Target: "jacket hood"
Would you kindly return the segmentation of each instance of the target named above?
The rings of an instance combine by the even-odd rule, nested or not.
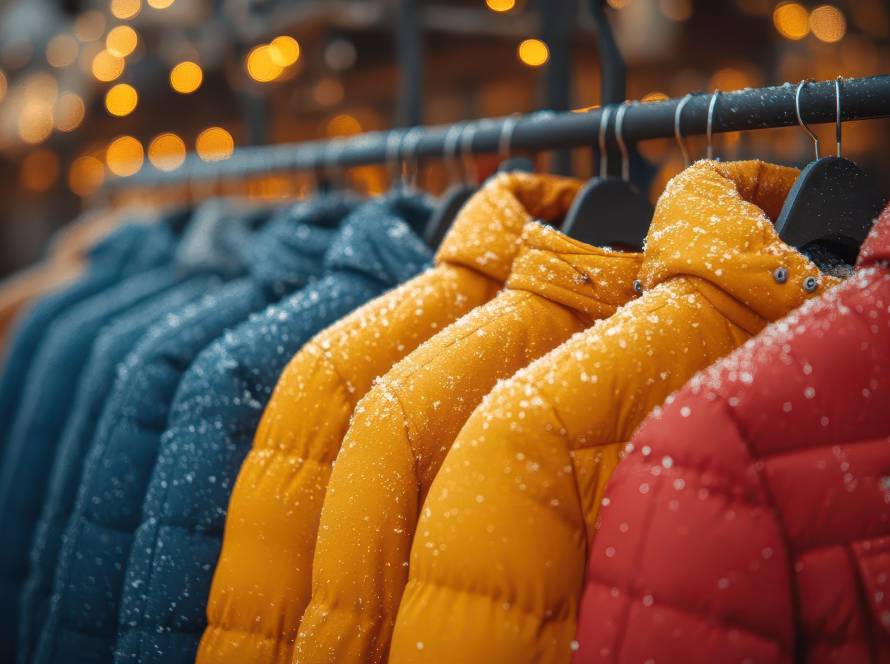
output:
[[[890,206],[889,204],[875,222],[868,236],[862,246],[857,262],[857,267],[866,267],[879,262],[890,263]]]
[[[233,208],[230,202],[220,199],[212,199],[200,205],[195,211],[177,247],[174,260],[177,271],[185,274],[206,271],[219,273],[228,277],[234,277],[243,273],[248,257],[248,248],[251,242],[251,228],[253,220],[242,211]]]
[[[836,278],[822,274],[815,264],[779,238],[773,224],[798,174],[797,169],[755,161],[726,162],[700,161],[673,178],[658,201],[647,238],[641,276],[642,287],[648,289],[672,278],[681,276],[693,278],[708,299],[739,325],[755,333],[765,321],[775,320],[804,302],[812,293],[812,277],[820,291],[837,282]],[[762,320],[751,321],[752,315]]]
[[[605,317],[635,297],[634,285],[642,260],[642,254],[616,251],[593,246],[576,240],[554,229],[535,222],[528,222],[522,230],[519,253],[514,261],[507,283],[508,288],[530,291],[593,318]]]
[[[274,215],[272,220],[250,240],[247,259],[249,272],[258,282],[277,293],[283,294],[297,289],[319,274],[322,268],[325,253],[337,232],[337,228],[347,215],[355,208],[357,201],[353,198],[337,195],[329,195],[301,202],[287,208]]]
[[[416,232],[422,228],[431,215],[432,207],[425,197],[408,193],[394,193],[379,199],[365,203],[349,215],[329,247],[324,260],[325,271],[346,270],[363,274],[384,284],[393,285],[411,278],[428,265],[431,257],[431,252]]]
[[[522,232],[527,222],[537,219],[547,222],[555,222],[564,216],[583,183],[576,179],[547,175],[514,172],[500,174],[487,181],[478,192],[469,199],[459,213],[436,255],[436,262],[449,262],[464,265],[499,281],[507,280],[514,259],[519,251]]]

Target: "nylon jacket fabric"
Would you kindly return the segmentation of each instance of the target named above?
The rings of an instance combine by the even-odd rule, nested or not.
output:
[[[35,662],[107,662],[112,660],[124,571],[144,498],[176,388],[189,365],[204,348],[231,327],[319,275],[324,252],[337,224],[352,204],[328,198],[321,202],[301,204],[260,232],[249,248],[249,276],[232,282],[151,328],[122,365],[83,467],[83,475],[75,506],[66,528],[56,570],[48,617],[39,641]]]
[[[591,558],[581,611],[576,662],[638,662],[651,658],[694,663],[733,661],[828,663],[890,661],[890,485],[890,373],[890,211],[886,211],[862,249],[857,274],[821,298],[808,303],[687,384],[663,410],[658,409],[633,436],[633,447],[610,481]]]
[[[156,322],[221,285],[224,279],[235,277],[244,270],[243,248],[249,240],[249,223],[215,201],[208,201],[197,210],[176,250],[175,271],[185,276],[182,282],[118,319],[97,338],[74,395],[74,401],[56,452],[32,546],[27,580],[22,593],[18,656],[21,664],[30,662],[44,621],[63,532],[76,498],[84,459],[108,394],[112,389],[117,367],[147,330]]]
[[[800,253],[780,241],[772,224],[796,176],[796,170],[755,162],[698,162],[673,179],[659,200],[648,235],[640,275],[642,296],[498,385],[469,418],[436,476],[423,508],[411,552],[409,579],[398,613],[389,661],[566,662],[570,660],[586,560],[604,487],[635,427],[650,411],[699,370],[725,355],[766,325],[801,304],[810,294],[802,286],[807,276],[819,279],[818,293],[833,282]],[[780,284],[773,276],[778,267],[787,269],[788,279]]]
[[[331,476],[323,508],[313,567],[313,598],[301,622],[296,651],[296,661],[379,662],[385,659],[399,602],[407,577],[407,563],[419,509],[444,456],[469,414],[494,385],[600,318],[608,317],[633,297],[641,255],[610,252],[577,241],[531,221],[524,229],[520,252],[514,262],[506,289],[426,342],[387,373],[358,405]],[[554,211],[558,220],[568,208]]]
[[[258,661],[289,664],[301,616],[310,598],[311,566],[322,502],[330,472],[356,403],[368,390],[375,379],[428,338],[474,308],[491,299],[502,286],[519,247],[520,234],[529,217],[523,199],[534,199],[544,214],[549,206],[563,209],[563,199],[573,195],[574,186],[546,176],[507,174],[488,181],[463,207],[437,253],[435,267],[363,307],[316,336],[288,364],[263,415],[252,448],[241,469],[229,507],[224,540],[208,603],[208,623],[197,658],[201,664]]]
[[[431,253],[418,235],[432,213],[428,203],[415,195],[397,195],[368,203],[350,215],[325,257],[325,277],[245,323],[207,348],[191,367],[180,385],[143,508],[143,514],[128,564],[115,661],[122,662],[193,663],[205,622],[206,604],[214,567],[217,561],[231,488],[277,379],[289,359],[313,335],[372,298],[430,265]]]

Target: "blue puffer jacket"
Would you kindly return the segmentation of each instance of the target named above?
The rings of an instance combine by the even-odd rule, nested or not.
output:
[[[206,603],[220,547],[230,493],[265,406],[285,364],[312,336],[365,302],[414,275],[429,264],[432,255],[416,233],[428,220],[431,207],[419,197],[391,196],[381,202],[370,202],[351,215],[326,256],[326,277],[264,311],[214,343],[194,363],[180,385],[143,508],[143,516],[128,562],[115,662],[133,664],[192,663],[204,628]]]
[[[99,242],[87,254],[87,269],[79,279],[69,286],[40,300],[18,321],[12,338],[8,344],[0,380],[0,456],[4,450],[19,406],[22,393],[32,361],[53,321],[71,307],[127,277],[135,275],[160,265],[169,260],[175,244],[175,237],[170,226],[162,223],[134,223],[124,225]]]
[[[20,664],[28,664],[33,656],[37,639],[44,623],[62,536],[76,497],[87,447],[91,441],[106,398],[112,387],[117,367],[150,326],[167,315],[243,272],[245,258],[242,254],[249,241],[249,227],[242,217],[231,214],[215,200],[202,205],[197,211],[176,251],[174,270],[188,276],[179,284],[115,321],[96,340],[74,395],[73,405],[58,446],[43,504],[42,513],[34,534],[27,580],[22,593],[17,651]]]
[[[297,205],[288,217],[271,223],[250,246],[250,276],[236,280],[152,327],[122,365],[85,462],[77,500],[65,533],[57,566],[49,612],[38,646],[35,662],[111,662],[124,573],[134,532],[139,523],[143,501],[176,388],[194,358],[215,339],[256,311],[300,288],[321,273],[323,254],[339,222],[351,208],[351,202],[332,199]]]

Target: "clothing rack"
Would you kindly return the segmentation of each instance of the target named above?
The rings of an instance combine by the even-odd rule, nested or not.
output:
[[[182,168],[172,172],[162,172],[148,165],[135,175],[107,180],[106,186],[113,189],[182,184],[300,171],[317,171],[391,162],[397,159],[442,158],[448,156],[501,152],[508,137],[511,151],[542,151],[596,144],[603,112],[600,108],[586,112],[537,113],[519,117],[474,120],[467,123],[457,151],[451,125],[372,132],[345,139],[238,148],[228,160],[204,162],[191,153]],[[712,133],[719,133],[783,127],[797,124],[795,109],[796,83],[721,93],[714,108]],[[841,85],[841,121],[890,117],[890,74],[869,77],[844,79]],[[660,102],[632,103],[627,107],[623,122],[623,138],[628,143],[675,136],[675,111],[682,99],[670,99]],[[801,115],[807,124],[836,122],[835,80],[809,83],[800,93]],[[705,92],[689,98],[681,112],[680,127],[683,136],[706,134],[711,93]],[[614,143],[614,121],[608,132],[610,143]]]

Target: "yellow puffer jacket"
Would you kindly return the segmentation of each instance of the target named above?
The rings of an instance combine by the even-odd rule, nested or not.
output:
[[[648,236],[641,273],[642,296],[498,385],[469,418],[446,458],[424,504],[411,550],[409,582],[404,592],[391,645],[390,662],[533,663],[570,662],[588,547],[593,537],[604,486],[631,435],[644,416],[694,374],[834,282],[800,253],[780,241],[772,224],[797,173],[792,169],[755,162],[698,162],[673,179],[659,201]],[[809,276],[819,280],[812,293],[803,285]]]
[[[430,339],[389,371],[359,403],[335,465],[325,497],[313,565],[312,600],[303,617],[296,646],[296,662],[372,663],[384,661],[407,574],[407,564],[419,508],[441,463],[468,416],[499,379],[504,379],[599,319],[606,318],[635,296],[634,286],[642,255],[609,251],[579,242],[533,221],[525,226],[520,253],[514,262],[505,290]]]
[[[370,387],[373,380],[425,340],[477,306],[491,299],[503,285],[519,247],[522,228],[532,218],[556,219],[564,213],[580,186],[574,179],[507,173],[486,184],[463,208],[437,254],[435,267],[395,290],[371,302],[317,336],[295,356],[281,376],[255,435],[254,446],[242,466],[229,506],[223,545],[208,604],[208,624],[196,660],[201,664],[258,662],[282,664],[290,661],[299,621],[310,597],[311,566],[322,503],[329,475],[355,405]]]

